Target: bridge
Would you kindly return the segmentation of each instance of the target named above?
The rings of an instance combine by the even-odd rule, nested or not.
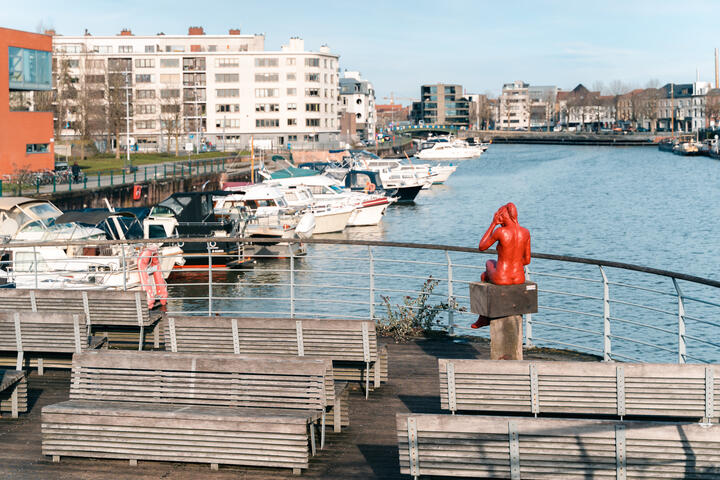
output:
[[[409,125],[397,126],[385,129],[386,133],[417,135],[431,133],[438,133],[447,134],[451,133],[455,134],[461,128],[456,125],[447,125],[435,124],[429,125],[425,125]]]

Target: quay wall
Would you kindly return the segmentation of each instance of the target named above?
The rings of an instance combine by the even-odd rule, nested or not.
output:
[[[622,134],[600,133],[570,132],[529,132],[521,131],[517,132],[511,131],[480,131],[471,130],[458,133],[460,138],[475,137],[495,143],[518,144],[578,145],[634,146],[656,146],[659,135],[651,134]]]
[[[174,177],[126,184],[34,195],[35,197],[49,200],[63,211],[87,208],[107,208],[104,199],[108,200],[113,207],[148,207],[156,204],[176,192],[199,191],[203,189],[207,191],[218,190],[222,188],[222,183],[228,181],[249,181],[249,170],[231,173],[223,172],[197,175],[192,177]],[[142,190],[139,201],[134,199],[134,190],[135,184],[141,186]]]

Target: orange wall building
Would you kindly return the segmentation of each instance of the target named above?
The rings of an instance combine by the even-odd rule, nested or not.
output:
[[[13,174],[20,170],[31,171],[54,168],[53,114],[50,110],[51,103],[49,99],[52,91],[52,72],[51,68],[52,48],[52,37],[44,35],[0,28],[0,175]]]

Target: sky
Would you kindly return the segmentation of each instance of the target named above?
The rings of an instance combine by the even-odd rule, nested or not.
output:
[[[503,83],[521,80],[534,85],[553,85],[572,90],[579,82],[590,88],[620,82],[637,89],[649,83],[693,82],[699,69],[700,80],[714,81],[714,48],[720,47],[717,24],[720,13],[720,1],[606,0],[601,2],[569,1],[392,0],[338,1],[266,1],[106,0],[32,0],[28,1],[0,0],[0,27],[31,31],[53,28],[60,34],[79,35],[87,29],[93,35],[113,35],[128,27],[136,34],[187,34],[187,26],[202,26],[208,34],[226,34],[229,28],[240,28],[243,34],[265,33],[267,50],[277,50],[293,36],[304,38],[306,49],[315,50],[326,43],[339,56],[342,70],[357,70],[375,85],[377,103],[388,103],[392,94],[396,103],[407,104],[419,95],[420,85],[431,83],[462,84],[467,93],[499,94]]]

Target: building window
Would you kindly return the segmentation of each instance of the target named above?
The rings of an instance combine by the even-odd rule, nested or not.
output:
[[[320,119],[318,118],[310,118],[306,119],[306,126],[309,127],[319,127],[320,125]]]
[[[217,89],[216,92],[216,96],[219,98],[235,97],[239,97],[239,89]]]
[[[296,74],[294,73],[287,73],[286,76],[286,80],[289,81],[295,81],[296,79]]]
[[[100,59],[88,59],[85,63],[87,69],[89,70],[93,70],[97,69],[100,70],[104,69],[105,65],[105,64],[104,60]]]
[[[287,121],[287,125],[290,126],[297,126],[297,119],[293,118],[288,118]]]
[[[240,126],[240,119],[220,119],[216,120],[216,128],[239,128]]]
[[[298,93],[297,92],[296,88],[287,88],[287,96],[294,96]]]
[[[275,82],[279,81],[279,75],[276,73],[256,73],[255,76],[255,81],[258,82]]]
[[[304,135],[304,140],[307,142],[315,142],[319,141],[319,136],[317,135]],[[319,120],[318,121],[319,123]]]
[[[217,50],[217,45],[208,45],[208,52],[216,52]]]
[[[183,45],[166,45],[165,50],[167,52],[184,52],[185,50],[185,46]]]
[[[138,83],[152,83],[153,81],[153,76],[150,74],[136,74],[135,77],[135,82]]]
[[[151,99],[155,98],[155,91],[153,90],[136,90],[137,99]]]
[[[39,153],[47,153],[48,151],[49,144],[45,143],[43,144],[27,144],[26,147],[26,153],[30,154]]]
[[[296,111],[297,109],[297,104],[295,103],[288,103],[287,106],[287,110],[290,111]]]
[[[8,51],[9,57],[9,89],[28,90],[52,90],[52,73],[51,52],[13,47],[9,47]]]
[[[121,53],[132,53],[133,51],[133,46],[131,45],[122,45],[118,47],[118,52]]]
[[[161,105],[161,113],[165,114],[172,113],[179,113],[180,111],[181,105],[177,104],[168,104],[166,105]]]
[[[279,89],[275,88],[264,88],[262,89],[255,89],[255,96],[259,98],[270,97],[277,97],[279,92]]]
[[[308,82],[320,82],[320,74],[316,73],[306,73],[305,76],[305,80]]]
[[[216,60],[216,67],[221,68],[239,67],[239,60],[236,58],[219,58],[217,59]]]
[[[215,81],[218,83],[234,83],[239,81],[239,74],[235,73],[231,74],[215,74]]]
[[[318,88],[307,88],[309,89],[305,89],[305,95],[309,97],[319,97],[320,95],[320,89]]]
[[[308,67],[318,67],[320,66],[320,62],[319,58],[306,58],[305,61],[305,66]]]
[[[135,60],[135,67],[138,68],[154,68],[154,59],[150,58],[140,58]]]
[[[278,59],[276,58],[255,58],[255,62],[254,63],[256,67],[277,67],[278,65]]]
[[[178,74],[161,74],[160,77],[160,83],[164,85],[172,85],[179,84],[180,82],[180,75]]]
[[[314,103],[306,103],[305,106],[305,111],[310,112],[319,112],[320,110],[320,104]]]
[[[139,120],[134,122],[137,129],[154,129],[155,127],[155,121],[153,120]]]
[[[256,104],[255,111],[258,112],[278,112],[279,110],[279,104]]]
[[[235,113],[240,111],[239,106],[239,104],[219,104],[217,105],[216,106],[216,112],[230,113],[235,112]]]
[[[99,75],[95,74],[93,75],[86,75],[85,78],[85,82],[89,84],[98,84],[105,83],[105,75]]]
[[[296,64],[296,59],[294,58],[286,58],[286,65],[291,66],[297,65]]]
[[[155,112],[155,105],[151,104],[139,104],[141,105],[136,105],[136,113],[139,114],[154,114]]]
[[[155,46],[153,45],[145,45],[144,49],[145,53],[154,53],[155,51]]]
[[[256,119],[256,127],[268,128],[269,127],[279,127],[279,119]]]
[[[180,89],[161,89],[160,94],[161,98],[164,99],[179,98],[180,96]]]
[[[178,68],[179,66],[179,59],[177,58],[162,58],[164,59],[160,59],[160,67],[163,68]]]
[[[287,140],[288,138],[288,142],[293,141],[297,141],[297,135],[288,135]]]

